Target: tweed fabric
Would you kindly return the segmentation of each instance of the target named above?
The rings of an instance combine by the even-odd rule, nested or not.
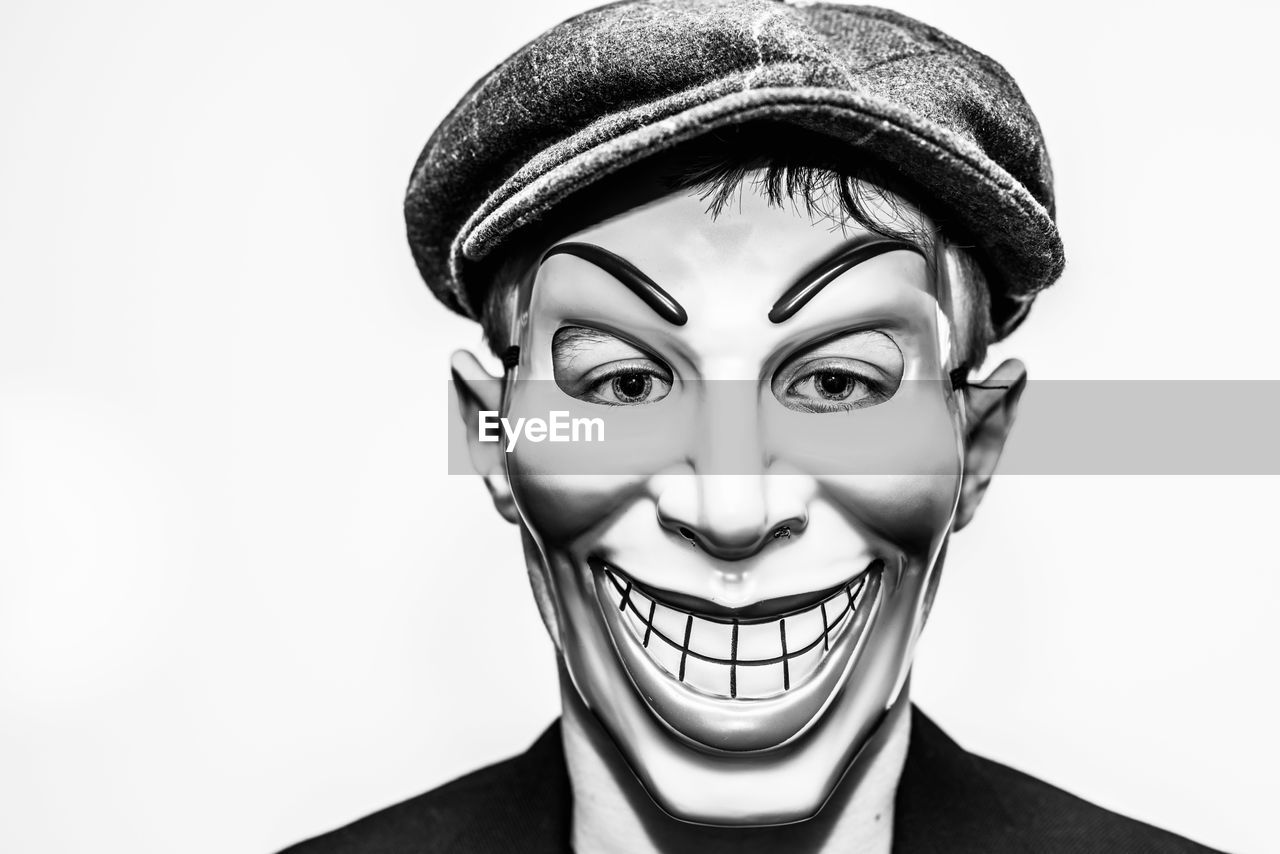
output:
[[[884,9],[819,3],[795,5],[774,0],[625,0],[573,17],[527,44],[475,84],[433,133],[414,167],[404,202],[408,237],[418,267],[433,292],[450,308],[474,319],[486,285],[476,266],[517,230],[540,219],[567,196],[628,165],[717,128],[759,121],[780,122],[827,134],[850,148],[896,168],[973,241],[991,280],[993,320],[1001,337],[1020,322],[1036,293],[1056,281],[1065,262],[1055,222],[1052,173],[1040,126],[1013,79],[999,64],[924,23]]]

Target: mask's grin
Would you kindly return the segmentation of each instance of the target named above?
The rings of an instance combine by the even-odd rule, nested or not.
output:
[[[864,571],[805,607],[776,614],[737,618],[678,606],[636,583],[617,567],[593,556],[587,559],[602,614],[622,661],[647,704],[669,726],[702,746],[734,751],[764,749],[780,745],[808,727],[832,699],[852,667],[865,632],[878,610],[884,561],[873,559]]]
[[[832,649],[863,599],[867,586],[867,572],[829,592],[815,605],[771,616],[741,619],[688,611],[660,598],[605,562],[591,558],[592,568],[606,577],[612,588],[611,601],[626,617],[625,625],[653,660],[665,673],[705,694],[722,699],[758,699],[783,693],[803,684]]]

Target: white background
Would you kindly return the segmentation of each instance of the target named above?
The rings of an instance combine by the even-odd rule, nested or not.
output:
[[[479,345],[478,329],[439,309],[419,281],[405,245],[399,202],[412,164],[427,135],[474,78],[583,2],[169,3],[9,2],[0,15],[0,850],[7,852],[269,852],[524,748],[556,714],[553,657],[528,595],[516,532],[492,512],[478,480],[444,475],[446,362],[452,348]],[[974,526],[957,538],[914,682],[918,700],[958,741],[1104,805],[1235,852],[1272,851],[1278,746],[1276,478],[999,478]],[[1038,378],[1277,378],[1275,15],[1260,4],[916,2],[898,5],[996,57],[1015,74],[1042,119],[1056,167],[1069,271],[998,354],[1019,354]]]

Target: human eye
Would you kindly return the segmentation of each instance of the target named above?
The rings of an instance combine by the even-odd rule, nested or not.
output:
[[[632,405],[657,402],[667,396],[671,387],[671,377],[654,362],[643,363],[621,362],[603,366],[586,377],[584,393],[577,395],[583,400],[608,405]]]
[[[877,331],[853,333],[829,340],[794,357],[779,370],[771,385],[776,398],[786,407],[796,411],[814,413],[842,412],[877,405],[891,399],[902,381],[903,361],[901,352],[889,336]]]
[[[608,333],[584,327],[565,327],[557,331],[553,341],[553,363],[556,382],[563,391],[578,399],[602,405],[629,406],[654,403],[665,398],[672,388],[673,374],[665,364],[626,341]]]
[[[880,382],[873,378],[855,362],[848,360],[823,360],[821,364],[808,368],[788,385],[782,402],[790,408],[798,411],[813,412],[843,411],[876,404],[888,399],[891,395]]]

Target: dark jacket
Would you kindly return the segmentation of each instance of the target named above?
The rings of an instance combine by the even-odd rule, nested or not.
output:
[[[1102,809],[1022,773],[964,751],[917,709],[913,709],[910,747],[895,802],[894,854],[1147,854],[1213,854],[1212,850],[1180,837]],[[571,797],[558,723],[547,730],[528,751],[288,849],[281,854],[514,854],[565,854],[569,852]]]

